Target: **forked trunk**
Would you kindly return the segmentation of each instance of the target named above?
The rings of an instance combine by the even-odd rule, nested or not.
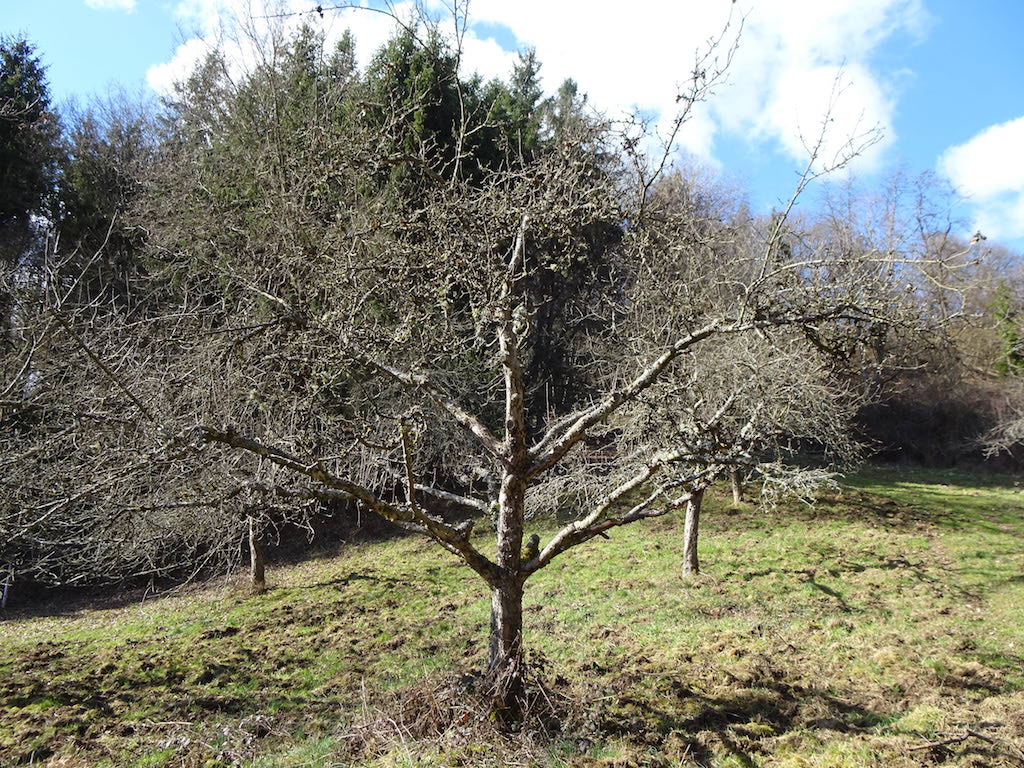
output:
[[[730,476],[733,501],[734,505],[739,505],[743,503],[743,486],[741,473],[739,467],[733,466],[730,470]]]
[[[699,574],[698,545],[699,519],[704,490],[702,489],[694,492],[686,506],[684,535],[683,572],[684,576],[693,576]]]
[[[254,517],[250,516],[248,520],[249,528],[250,570],[250,587],[254,595],[266,591],[265,570],[265,544],[261,528]]]

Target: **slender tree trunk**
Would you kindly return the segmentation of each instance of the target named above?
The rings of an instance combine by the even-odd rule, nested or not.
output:
[[[265,543],[260,526],[254,516],[248,517],[249,531],[250,565],[250,585],[252,593],[257,594],[266,591],[265,570]]]
[[[688,577],[697,575],[699,571],[698,550],[698,541],[699,519],[704,490],[702,489],[694,492],[691,498],[686,504],[684,539],[683,564],[683,574]]]
[[[5,571],[0,584],[0,609],[6,609],[8,599],[9,591],[14,579],[14,571],[13,566],[9,566]]]
[[[739,467],[734,465],[730,469],[730,477],[733,500],[734,505],[738,505],[743,503],[743,486],[741,472]]]

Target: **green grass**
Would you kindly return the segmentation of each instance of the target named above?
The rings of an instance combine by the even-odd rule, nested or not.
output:
[[[527,583],[526,641],[536,672],[556,700],[562,731],[549,721],[512,740],[472,713],[453,715],[453,677],[484,664],[489,601],[482,584],[463,566],[428,542],[411,537],[347,547],[338,554],[271,571],[272,591],[249,598],[230,580],[179,591],[127,607],[77,606],[53,616],[17,616],[0,623],[0,763],[81,766],[344,766],[353,765],[740,766],[1021,766],[1013,750],[1024,742],[1024,495],[1006,476],[875,469],[857,476],[814,508],[796,504],[769,511],[711,496],[702,524],[702,576],[687,582],[680,574],[680,520],[661,519],[572,550]],[[932,749],[910,750],[967,729],[988,735]],[[545,541],[553,530],[538,526]]]

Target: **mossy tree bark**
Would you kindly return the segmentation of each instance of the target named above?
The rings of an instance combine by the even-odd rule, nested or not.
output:
[[[511,723],[517,722],[521,715],[525,686],[522,639],[523,623],[523,583],[515,574],[499,579],[492,588],[488,670],[487,677],[496,707],[496,713],[503,721]]]

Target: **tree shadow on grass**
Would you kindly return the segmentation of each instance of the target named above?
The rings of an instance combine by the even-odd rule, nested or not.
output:
[[[948,577],[952,568],[948,566],[937,577],[927,562],[915,562],[905,557],[878,556],[873,560],[856,561],[840,556],[833,560],[824,559],[819,567],[811,568],[765,568],[757,570],[731,570],[722,574],[721,578],[726,579],[737,577],[744,581],[776,575],[796,576],[813,589],[833,599],[839,611],[844,613],[857,612],[857,606],[848,602],[842,593],[817,579],[822,573],[834,579],[842,579],[844,575],[860,573],[870,569],[904,572],[921,584],[929,585],[936,592],[948,593],[964,600],[980,601],[981,595],[977,592],[955,583]]]
[[[85,611],[98,610],[118,610],[170,597],[179,596],[237,579],[241,569],[231,573],[200,573],[187,578],[173,575],[155,578],[146,577],[130,578],[115,583],[83,586],[48,586],[32,583],[17,583],[12,591],[12,600],[5,610],[0,611],[0,621],[63,617],[70,618]],[[274,567],[284,567],[338,554],[339,548],[368,543],[384,542],[412,535],[387,520],[371,513],[357,516],[346,511],[321,518],[315,524],[312,536],[306,529],[292,525],[282,525],[267,548],[267,569],[272,582]],[[356,573],[325,583],[309,584],[308,588],[335,585],[361,576]],[[247,542],[240,546],[247,551]]]
[[[327,580],[314,582],[298,586],[289,587],[288,590],[310,590],[331,587],[340,588],[351,585],[355,582],[362,581],[391,588],[410,587],[415,585],[414,581],[394,577],[379,573],[367,571],[350,571],[349,573]]]
[[[886,529],[903,529],[939,525],[956,528],[969,524],[969,517],[962,511],[946,506],[938,508],[899,501],[869,492],[852,489],[845,489],[840,492],[822,495],[813,507],[801,507],[791,512],[796,518],[816,521],[827,520],[854,520],[868,523],[875,527]]]
[[[889,717],[816,688],[787,683],[781,671],[769,666],[749,680],[735,680],[729,686],[717,686],[708,693],[696,692],[679,683],[650,690],[646,697],[639,689],[614,698],[603,714],[601,730],[609,735],[627,739],[642,748],[662,753],[671,761],[684,757],[697,765],[714,765],[727,753],[739,765],[758,765],[770,748],[769,741],[797,729],[826,732],[824,739],[834,738],[836,733],[859,733],[888,721]]]
[[[155,600],[185,594],[190,590],[202,590],[208,586],[209,580],[196,580],[185,582],[168,578],[148,582],[80,587],[46,587],[34,584],[24,585],[23,590],[14,590],[14,599],[5,611],[0,611],[0,620],[26,620],[40,618],[69,618],[86,611],[119,610]]]
[[[1024,494],[1018,476],[1009,474],[955,472],[921,469],[894,470],[870,468],[863,473],[848,477],[840,490],[822,493],[812,507],[798,502],[786,503],[768,515],[754,504],[727,508],[726,514],[709,516],[708,522],[725,530],[763,526],[774,514],[791,520],[814,522],[831,521],[861,521],[882,529],[912,529],[938,527],[956,530],[978,527],[1005,531],[1007,526],[1016,526],[1023,535],[1024,528],[1018,526],[1024,507]],[[999,500],[985,493],[1003,492]]]
[[[842,594],[824,584],[818,583],[812,575],[807,581],[810,586],[835,600],[838,604],[839,610],[844,613],[849,613],[852,609]]]

